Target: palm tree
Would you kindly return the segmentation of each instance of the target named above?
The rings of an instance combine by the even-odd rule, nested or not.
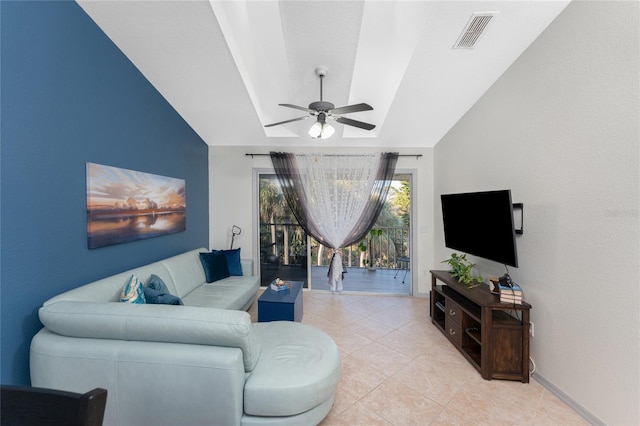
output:
[[[277,256],[276,237],[276,227],[275,225],[276,219],[281,217],[285,210],[285,201],[279,185],[275,179],[261,178],[259,184],[259,211],[261,224],[270,224],[271,230],[271,237],[272,253]]]
[[[394,189],[393,197],[394,203],[396,207],[397,215],[401,217],[403,222],[406,227],[408,227],[410,223],[410,199],[411,201],[409,182],[406,180],[402,180],[401,184],[399,189]]]
[[[370,233],[357,245],[360,249],[359,267],[365,266],[365,258],[369,267],[374,266],[376,251],[381,256],[377,259],[381,261],[388,260],[390,253],[387,253],[387,248],[390,244],[394,244],[393,238],[389,234],[388,228],[402,227],[402,220],[395,214],[395,206],[391,196],[385,202],[375,224],[372,228]],[[378,250],[374,250],[377,246]]]

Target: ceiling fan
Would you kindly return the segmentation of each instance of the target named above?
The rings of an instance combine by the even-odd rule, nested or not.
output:
[[[339,123],[367,130],[375,129],[375,125],[347,118],[342,116],[344,114],[372,110],[374,109],[366,103],[362,103],[335,108],[334,103],[323,101],[323,90],[322,82],[328,71],[323,67],[318,67],[315,71],[316,75],[320,78],[320,101],[312,102],[308,107],[304,107],[290,104],[278,104],[281,106],[306,111],[309,115],[265,125],[264,127],[270,127],[296,121],[305,120],[312,117],[316,117],[316,121],[309,131],[309,135],[313,138],[319,138],[326,139],[333,135],[334,129],[326,120],[331,119]]]

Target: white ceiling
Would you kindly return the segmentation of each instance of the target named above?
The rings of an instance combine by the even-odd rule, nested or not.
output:
[[[306,133],[314,120],[306,120],[268,128],[263,125],[303,116],[304,112],[279,106],[284,103],[306,106],[320,97],[316,66],[328,67],[328,74],[323,83],[323,100],[333,102],[336,107],[366,102],[375,110],[348,114],[348,118],[375,124],[376,129],[368,131],[335,123],[336,132],[327,145],[390,147],[433,147],[571,1],[320,1],[281,0],[243,1],[167,1],[77,0],[80,5],[208,145],[309,146],[310,137]],[[494,17],[473,49],[453,49],[454,45],[473,13],[494,11]]]

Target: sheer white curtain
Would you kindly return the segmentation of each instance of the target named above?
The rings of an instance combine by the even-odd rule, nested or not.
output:
[[[334,292],[342,291],[343,270],[341,248],[351,244],[363,238],[376,221],[385,201],[398,157],[396,153],[345,155],[271,153],[273,164],[287,201],[298,221],[309,235],[313,236],[317,241],[334,250],[329,273],[329,284]]]

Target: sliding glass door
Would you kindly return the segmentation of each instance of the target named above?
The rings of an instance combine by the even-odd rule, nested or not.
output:
[[[344,266],[346,271],[343,284],[346,291],[392,294],[411,294],[411,174],[396,173],[387,201],[371,233],[358,243],[343,249]],[[261,282],[264,287],[276,278],[305,282],[303,287],[329,291],[327,274],[332,252],[308,236],[297,222],[287,205],[275,173],[261,172],[257,174],[258,202],[258,232]]]
[[[370,233],[363,240],[343,249],[343,264],[345,271],[343,285],[345,291],[391,294],[412,294],[411,277],[411,175],[406,173],[396,173],[386,201],[382,211]],[[331,251],[311,238],[310,251],[311,285],[313,289],[329,290],[327,279],[328,268],[331,260]]]

